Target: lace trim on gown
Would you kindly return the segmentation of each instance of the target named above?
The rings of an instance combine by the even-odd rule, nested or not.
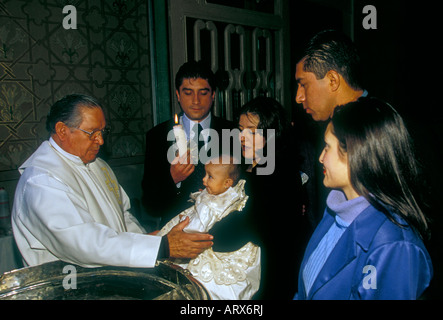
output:
[[[250,242],[247,243],[247,244],[237,251],[225,253],[223,252],[214,252],[211,248],[203,252],[196,258],[190,261],[187,268],[193,275],[198,277],[202,281],[207,282],[214,280],[217,285],[231,285],[245,280],[247,276],[246,270],[254,265],[256,261],[259,247]]]

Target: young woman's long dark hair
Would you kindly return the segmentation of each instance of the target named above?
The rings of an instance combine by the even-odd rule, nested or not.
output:
[[[338,106],[335,110],[332,118],[333,132],[339,142],[341,151],[347,153],[350,171],[350,180],[357,193],[365,197],[374,206],[386,214],[390,220],[397,224],[401,225],[395,218],[394,214],[400,215],[411,226],[422,235],[429,235],[427,217],[423,214],[419,183],[419,171],[413,148],[412,141],[402,118],[395,109],[383,101],[373,98],[361,98],[356,101],[343,106]]]

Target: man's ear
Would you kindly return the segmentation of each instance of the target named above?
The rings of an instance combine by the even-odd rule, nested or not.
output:
[[[70,129],[62,122],[60,121],[56,123],[55,128],[56,133],[55,133],[60,140],[63,141],[67,139],[68,129],[70,132]]]
[[[329,82],[329,86],[331,90],[332,91],[334,92],[338,90],[340,86],[341,78],[340,79],[340,74],[334,70],[331,70],[327,72],[326,76]]]
[[[175,91],[177,98],[178,102],[180,102],[180,95],[179,90],[177,90]]]

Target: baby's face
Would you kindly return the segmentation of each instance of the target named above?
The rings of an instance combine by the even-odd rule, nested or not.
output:
[[[215,164],[209,163],[205,165],[206,176],[203,179],[203,183],[206,188],[208,193],[216,195],[220,194],[224,192],[231,186],[233,182],[231,178],[229,178],[226,167],[220,164]]]

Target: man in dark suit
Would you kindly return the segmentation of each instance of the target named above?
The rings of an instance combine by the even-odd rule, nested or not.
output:
[[[299,129],[299,138],[303,146],[306,160],[302,165],[302,171],[308,173],[310,180],[306,186],[308,191],[309,203],[306,211],[314,228],[323,216],[328,191],[323,185],[323,166],[317,161],[324,145],[324,132],[336,106],[346,104],[369,94],[364,88],[361,72],[361,60],[356,46],[348,37],[341,32],[333,30],[324,30],[312,37],[299,55],[295,73],[295,79],[297,83],[297,89],[295,99],[312,118],[316,122],[315,126],[306,126],[305,132]]]
[[[191,205],[188,201],[190,193],[203,188],[202,180],[205,174],[204,165],[200,162],[196,165],[191,161],[168,161],[168,152],[175,141],[168,141],[168,134],[176,123],[173,118],[158,125],[149,131],[146,136],[146,149],[144,175],[142,182],[143,197],[142,201],[147,212],[154,217],[161,217],[160,228],[173,217]],[[201,62],[190,61],[182,65],[176,75],[175,84],[177,98],[183,112],[180,116],[179,121],[182,125],[188,140],[203,142],[206,148],[213,135],[217,131],[220,150],[222,141],[222,129],[233,129],[233,123],[213,115],[211,111],[215,97],[216,83],[215,77],[211,69]]]

